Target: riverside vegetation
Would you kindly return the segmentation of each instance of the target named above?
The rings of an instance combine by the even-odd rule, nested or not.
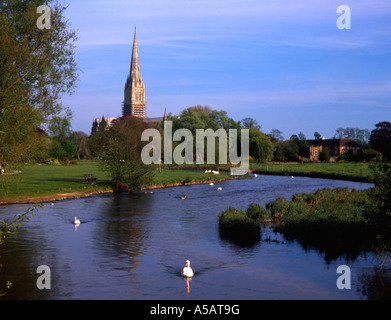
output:
[[[315,194],[303,193],[294,195],[290,201],[280,198],[268,203],[263,207],[254,203],[245,211],[240,211],[234,208],[229,208],[221,213],[219,217],[219,230],[222,237],[227,238],[238,245],[251,246],[259,241],[260,224],[270,224],[274,231],[281,233],[288,240],[296,240],[305,248],[315,248],[325,253],[325,260],[331,260],[343,255],[353,260],[363,251],[374,251],[378,257],[382,266],[390,255],[391,247],[390,231],[391,227],[391,164],[380,160],[370,163],[371,176],[370,181],[374,183],[374,188],[362,191],[350,190],[346,188],[326,189],[320,189]]]

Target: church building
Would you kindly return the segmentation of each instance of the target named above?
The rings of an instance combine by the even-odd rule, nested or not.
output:
[[[122,104],[122,116],[131,115],[139,118],[148,123],[161,122],[167,119],[167,113],[165,109],[163,117],[151,118],[146,117],[145,87],[139,68],[139,64],[137,43],[136,28],[135,28],[131,61],[130,72],[125,83],[124,94],[124,100]],[[96,118],[93,123],[91,132],[102,131],[110,127],[111,123],[118,118],[106,116],[102,116],[102,118]]]
[[[122,113],[123,116],[130,115],[138,117],[144,119],[146,115],[145,88],[139,69],[138,53],[137,44],[136,29],[135,29],[133,45],[130,73],[127,78],[124,91],[124,99]]]

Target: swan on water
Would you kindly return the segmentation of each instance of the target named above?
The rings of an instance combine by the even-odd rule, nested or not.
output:
[[[220,187],[217,189],[220,191],[223,189]]]
[[[74,222],[72,223],[76,224],[80,224],[80,220],[79,219],[78,220],[76,216],[74,219]]]
[[[208,184],[211,186],[212,186],[215,184],[213,183]]]
[[[191,261],[187,260],[185,266],[182,271],[182,276],[189,277],[193,277],[194,274],[192,268],[190,266],[190,262]]]

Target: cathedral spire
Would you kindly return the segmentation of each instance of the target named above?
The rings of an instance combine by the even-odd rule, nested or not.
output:
[[[132,79],[137,80],[140,78],[139,65],[138,56],[137,41],[136,32],[136,28],[135,26],[133,45],[132,55],[131,66],[131,75]]]
[[[141,118],[145,118],[146,113],[145,90],[144,84],[139,70],[139,65],[137,43],[136,29],[135,27],[133,46],[130,73],[127,78],[125,85],[123,107],[123,115],[130,115],[135,116]]]

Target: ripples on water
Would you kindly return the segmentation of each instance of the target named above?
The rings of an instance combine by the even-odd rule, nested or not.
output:
[[[36,216],[22,226],[17,236],[11,236],[2,251],[4,267],[1,271],[1,282],[6,275],[14,285],[6,298],[13,299],[356,299],[369,296],[365,286],[369,287],[374,271],[372,261],[362,257],[348,264],[352,267],[352,290],[338,290],[335,283],[337,278],[336,267],[347,262],[342,259],[326,263],[321,254],[313,250],[305,250],[295,242],[289,243],[269,229],[262,229],[262,241],[251,248],[241,248],[219,238],[218,228],[218,214],[229,206],[244,210],[252,202],[263,204],[278,197],[290,199],[293,194],[301,192],[313,192],[320,188],[346,187],[359,189],[368,188],[370,184],[298,177],[259,176],[255,179],[227,181],[210,186],[206,184],[171,188],[117,195],[110,194],[57,202],[40,210]],[[36,267],[43,264],[48,265],[52,272],[52,289],[44,291],[37,290],[35,284],[37,278]],[[191,281],[184,280],[180,275],[186,259],[190,259],[195,275]],[[0,207],[0,215],[5,219],[22,212],[19,205]],[[83,222],[76,228],[71,224],[75,215]]]

